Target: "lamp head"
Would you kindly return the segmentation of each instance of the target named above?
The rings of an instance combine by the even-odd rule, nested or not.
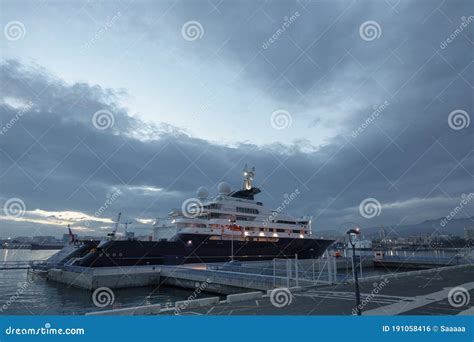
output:
[[[359,236],[360,232],[360,228],[356,227],[358,228],[349,229],[347,232],[347,233],[349,236],[349,241],[353,247],[355,244],[355,240],[358,234]]]
[[[347,234],[352,234],[359,235],[360,233],[360,228],[356,227],[358,228],[349,229],[347,232]]]

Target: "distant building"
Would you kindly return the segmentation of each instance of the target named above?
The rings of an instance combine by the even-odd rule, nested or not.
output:
[[[134,232],[126,232],[125,235],[125,239],[129,240],[130,239],[134,239],[135,237],[135,236]]]
[[[100,240],[104,239],[104,237],[90,236],[86,235],[84,236],[80,236],[79,239],[82,240]],[[77,235],[76,236],[77,238]]]
[[[12,239],[14,241],[20,243],[27,243],[31,242],[31,238],[29,237],[16,237]]]
[[[424,242],[424,238],[420,236],[411,236],[406,239],[406,242],[411,245],[422,245]]]
[[[372,249],[372,241],[370,240],[358,240],[357,242],[356,240],[355,248],[358,249]]]
[[[68,234],[63,234],[62,241],[62,242],[69,243],[71,240],[71,236]],[[74,239],[77,240],[78,236],[77,234],[73,234]]]
[[[34,236],[32,239],[33,242],[36,243],[42,244],[49,243],[53,243],[57,241],[55,237],[53,236]]]
[[[380,241],[381,240],[382,240],[386,239],[387,235],[385,230],[383,226],[383,224],[379,232]]]
[[[466,228],[464,229],[465,233],[465,239],[468,240],[474,240],[474,228]]]

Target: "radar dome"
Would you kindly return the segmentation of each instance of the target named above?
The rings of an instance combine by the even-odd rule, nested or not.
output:
[[[197,197],[203,199],[207,198],[209,194],[207,189],[204,187],[202,186],[197,189]]]
[[[225,182],[220,182],[218,186],[218,190],[219,194],[223,194],[225,195],[230,193],[231,191],[230,185],[229,184]]]

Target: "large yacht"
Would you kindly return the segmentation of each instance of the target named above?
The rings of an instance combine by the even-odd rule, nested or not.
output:
[[[269,209],[254,198],[262,191],[258,187],[254,187],[255,168],[250,169],[246,167],[243,172],[244,178],[242,189],[232,191],[230,186],[223,182],[218,185],[218,195],[209,198],[207,189],[200,187],[197,192],[197,197],[185,200],[181,208],[172,210],[165,219],[156,219],[153,228],[153,233],[149,241],[141,241],[130,239],[117,239],[114,232],[107,240],[83,246],[84,252],[79,258],[78,252],[67,264],[91,267],[144,265],[165,264],[205,263],[237,260],[241,261],[268,260],[275,258],[292,258],[309,259],[321,256],[333,240],[314,237],[311,228],[311,216],[296,218],[285,213],[283,209],[298,195],[298,191],[286,196],[281,206],[274,210]]]

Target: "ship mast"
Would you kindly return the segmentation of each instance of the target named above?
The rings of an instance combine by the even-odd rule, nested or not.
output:
[[[253,186],[252,185],[253,179],[255,175],[255,167],[252,167],[251,171],[250,169],[249,171],[246,164],[243,173],[245,178],[244,179],[243,186],[243,190],[248,190],[252,189]]]

